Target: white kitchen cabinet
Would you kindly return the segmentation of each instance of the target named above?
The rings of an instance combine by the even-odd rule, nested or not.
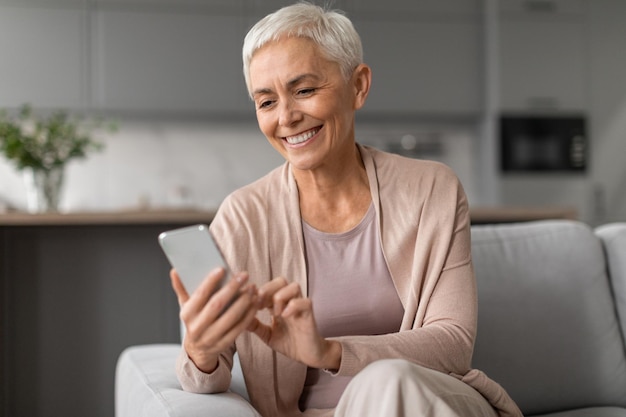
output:
[[[57,7],[38,7],[10,5],[6,3],[0,3],[0,54],[1,58],[0,73],[0,107],[19,107],[25,102],[37,107],[54,107],[81,108],[87,100],[88,82],[87,64],[85,58],[87,49],[85,38],[87,17],[83,8],[77,6]]]
[[[180,9],[187,6],[200,7],[220,8],[234,10],[240,10],[243,6],[243,0],[168,0],[91,0],[99,6],[113,6],[117,8],[131,8],[136,6],[156,8],[160,6],[164,6],[170,8],[176,8]]]
[[[473,14],[480,10],[481,0],[389,0],[385,1],[375,0],[336,0],[328,2],[323,2],[317,1],[316,4],[323,4],[328,3],[328,8],[342,10],[352,17],[354,13],[362,14],[373,13],[377,14],[416,13]],[[266,14],[276,10],[281,7],[288,5],[293,4],[294,0],[249,0],[253,11],[257,14]],[[160,1],[158,0],[132,0],[135,1]],[[115,0],[104,0],[107,1],[117,1]]]
[[[40,7],[49,8],[81,8],[85,6],[88,2],[93,0],[0,0],[0,6]]]
[[[362,111],[367,114],[386,115],[418,114],[427,115],[471,115],[480,113],[482,80],[481,71],[481,28],[477,18],[449,19],[421,19],[415,16],[408,18],[380,16],[372,19],[356,15],[353,20],[357,29],[361,35],[364,47],[364,61],[372,67],[373,80],[369,99]]]
[[[584,13],[586,9],[586,2],[590,0],[499,0],[499,9],[504,12],[509,13],[522,13],[526,14],[531,13],[538,13],[557,14],[560,16],[564,16],[570,14],[576,14],[580,15]]]
[[[568,111],[584,111],[587,107],[586,87],[587,83],[587,41],[584,14],[580,14],[574,6],[579,2],[574,2],[565,10],[557,8],[561,2],[555,2],[554,8],[512,8],[520,3],[508,0],[501,3],[504,7],[501,11],[499,46],[498,51],[500,59],[500,106],[503,111],[517,112]],[[539,4],[552,2],[535,2]]]
[[[239,14],[172,11],[164,12],[141,9],[135,10],[104,9],[95,11],[94,58],[95,103],[98,108],[127,111],[189,113],[222,115],[252,110],[246,94],[241,67],[241,46],[245,32],[244,17]]]
[[[294,0],[248,0],[246,3],[246,18],[247,24],[246,29],[249,29],[262,18],[270,13],[274,12],[283,7],[294,4]],[[354,0],[334,0],[329,3],[329,9],[338,9],[345,12],[349,12],[349,4]],[[323,3],[318,1],[313,3],[322,5]]]
[[[375,0],[352,0],[350,3],[350,8],[359,13],[365,12],[386,13],[403,13],[407,12],[459,14],[464,13],[475,13],[480,10],[481,0],[389,0],[385,1]]]
[[[155,114],[251,115],[254,111],[246,93],[241,70],[241,46],[247,29],[262,16],[291,2],[283,0],[218,0],[211,3],[197,0],[28,0],[28,7],[13,6],[16,1],[0,0],[3,12],[0,16],[0,46],[13,64],[0,67],[0,74],[6,84],[0,104],[15,106],[27,100],[37,106],[81,108]],[[393,1],[385,6],[386,12],[379,13],[379,3],[366,0],[339,0],[331,6],[345,10],[355,23],[364,40],[366,61],[374,68],[374,86],[364,112],[380,114],[455,113],[476,112],[480,101],[480,27],[477,10],[472,10],[478,0],[447,0]],[[24,36],[24,42],[33,54],[11,49],[16,35],[23,32],[23,27],[31,28]]]

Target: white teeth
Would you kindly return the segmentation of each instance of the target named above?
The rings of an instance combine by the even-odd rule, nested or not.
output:
[[[296,136],[287,137],[285,138],[288,143],[294,145],[294,144],[298,144],[304,142],[309,139],[317,133],[318,131],[316,128],[315,130],[311,130]]]

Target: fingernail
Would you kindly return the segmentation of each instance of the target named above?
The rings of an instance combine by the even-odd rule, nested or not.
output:
[[[248,277],[248,275],[246,274],[240,274],[235,277],[235,280],[240,284],[242,284],[247,281]]]

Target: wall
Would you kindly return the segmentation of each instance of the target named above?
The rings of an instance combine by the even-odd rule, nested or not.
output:
[[[61,209],[65,211],[181,208],[191,206],[197,208],[215,208],[229,192],[255,180],[284,161],[254,125],[233,126],[228,124],[192,122],[166,122],[126,120],[119,122],[119,132],[100,136],[105,143],[105,149],[83,161],[72,162],[68,168]],[[439,144],[438,149],[422,156],[446,162],[456,170],[471,198],[474,186],[472,161],[468,158],[474,137],[470,126],[462,125],[393,125],[395,127],[359,125],[357,135],[366,143],[382,147],[394,143],[408,132],[422,143],[435,137]],[[0,159],[1,195],[13,206],[25,209],[26,199],[22,178],[6,160]]]
[[[591,108],[592,134],[592,171],[591,176],[593,193],[590,197],[593,205],[594,216],[600,222],[626,220],[626,134],[626,54],[623,53],[626,36],[626,3],[622,0],[595,0],[589,2],[591,27],[590,38]]]
[[[119,121],[119,132],[102,136],[105,146],[104,151],[91,156],[86,160],[69,164],[61,210],[103,210],[161,208],[173,208],[190,205],[205,208],[215,207],[229,191],[251,181],[280,163],[281,159],[266,142],[265,138],[252,127],[234,128],[229,126],[197,123],[130,121]],[[4,160],[0,165],[0,175],[3,179],[3,194],[15,205],[21,208],[25,206],[25,193],[21,178]]]

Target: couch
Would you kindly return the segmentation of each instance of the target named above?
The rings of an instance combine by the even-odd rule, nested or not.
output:
[[[626,416],[626,243],[626,223],[613,223],[593,229],[583,223],[567,220],[547,220],[524,223],[472,226],[472,251],[479,292],[479,323],[473,365],[500,383],[516,401],[526,416],[575,417],[611,417]],[[129,346],[119,357],[116,373],[115,406],[117,417],[202,416],[260,416],[249,404],[240,370],[235,368],[231,391],[223,394],[205,395],[182,392],[175,375],[174,364],[180,345]]]

